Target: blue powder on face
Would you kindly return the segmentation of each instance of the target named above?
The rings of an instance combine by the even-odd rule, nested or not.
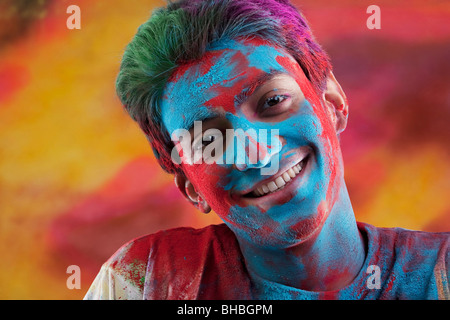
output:
[[[215,62],[206,74],[201,75],[199,65],[193,66],[186,71],[177,81],[168,83],[164,93],[165,98],[161,101],[161,109],[162,119],[170,135],[175,129],[188,129],[197,120],[201,120],[212,117],[216,111],[207,108],[204,104],[218,95],[217,90],[211,90],[214,86],[223,87],[232,87],[242,76],[243,70],[237,70],[237,62],[233,62],[232,58],[238,51],[246,56],[249,64],[249,68],[255,67],[266,73],[270,73],[274,71],[285,71],[283,67],[277,62],[277,56],[287,56],[270,45],[258,45],[260,46],[247,45],[234,40],[224,40],[210,46],[209,51],[223,51],[219,57],[215,58]],[[179,115],[184,115],[184,122]],[[206,114],[210,111],[210,115]]]
[[[246,56],[249,64],[249,68],[257,68],[267,73],[277,71],[288,73],[277,61],[277,57],[285,55],[273,47],[265,45],[253,46],[230,40],[221,42],[211,47],[211,50],[224,50],[216,59],[210,69],[202,76],[200,66],[194,66],[190,68],[175,82],[169,83],[165,92],[166,99],[162,101],[162,118],[170,133],[179,128],[188,128],[194,121],[209,118],[215,115],[216,110],[212,108],[207,108],[204,104],[218,95],[218,91],[211,89],[215,86],[233,86],[233,82],[238,80],[244,70],[235,70],[236,65],[230,62],[235,54],[239,52]],[[278,154],[281,160],[284,155],[299,147],[313,144],[320,145],[320,136],[322,132],[319,119],[308,101],[304,100],[296,113],[287,119],[279,123],[249,122],[240,111],[236,109],[236,115],[227,112],[226,117],[234,129],[240,128],[245,131],[251,128],[255,130],[266,129],[270,138],[270,129],[279,129],[279,135],[285,139],[286,143]],[[308,187],[286,204],[275,206],[265,213],[266,219],[257,218],[261,213],[259,208],[243,208],[235,207],[231,208],[229,220],[236,220],[237,224],[255,230],[255,220],[260,221],[262,227],[269,219],[275,225],[294,221],[316,210],[318,203],[324,199],[324,194],[314,191],[319,190],[325,190],[327,178],[323,176],[321,170],[313,171],[308,183]],[[224,177],[222,187],[228,191],[232,186],[236,189],[243,189],[261,180],[261,170],[247,170],[244,174],[237,170],[230,170],[230,174]],[[323,166],[323,159],[319,156],[317,160],[319,169]],[[227,149],[223,156],[226,161]],[[300,203],[305,209],[303,214]],[[239,143],[235,143],[235,148],[239,147]],[[299,217],[290,217],[294,213]],[[220,166],[229,166],[229,164],[224,164]],[[180,117],[181,113],[186,118]],[[309,200],[299,201],[304,198]],[[267,142],[271,144],[268,138]]]
[[[326,198],[326,192],[329,181],[329,177],[324,170],[325,160],[323,155],[315,154],[316,162],[306,184],[298,191],[296,196],[287,203],[275,205],[265,212],[261,212],[260,208],[249,206],[242,208],[237,205],[231,207],[230,213],[227,217],[230,223],[230,227],[243,238],[258,243],[283,243],[293,241],[287,238],[291,235],[289,227],[317,213],[319,204]],[[235,126],[246,127],[250,126],[256,129],[279,129],[279,135],[287,142],[278,155],[281,161],[292,156],[292,151],[302,146],[315,146],[317,150],[324,150],[321,144],[322,126],[309,101],[304,100],[296,113],[284,121],[277,123],[249,122],[245,118],[229,115],[228,119]],[[228,182],[223,186],[226,191],[233,187],[238,190],[247,188],[254,183],[261,180],[260,170],[246,170],[245,173],[233,169],[223,180]],[[276,232],[267,233],[267,226],[273,227]]]
[[[219,95],[216,91],[210,89],[216,86],[223,87],[232,86],[234,82],[240,80],[236,75],[236,63],[230,63],[230,59],[236,53],[232,51],[224,51],[211,67],[209,71],[202,76],[199,64],[190,68],[176,81],[168,83],[164,95],[166,98],[162,99],[161,108],[162,119],[170,134],[177,129],[189,129],[195,121],[198,121],[213,117],[217,112],[208,108],[203,104]],[[184,121],[180,115],[185,116]]]

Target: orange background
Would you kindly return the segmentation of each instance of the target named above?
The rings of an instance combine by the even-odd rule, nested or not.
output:
[[[198,227],[220,222],[214,213],[203,215],[188,204],[175,188],[170,177],[159,168],[143,135],[122,109],[114,91],[114,81],[124,48],[155,6],[163,5],[163,1],[74,1],[41,1],[5,0],[0,6],[0,299],[81,299],[104,261],[120,246],[135,237],[162,229],[180,226]],[[346,167],[346,179],[357,219],[378,226],[394,226],[429,231],[450,231],[450,168],[450,132],[448,128],[450,119],[450,4],[446,1],[375,1],[381,9],[381,30],[369,30],[366,26],[368,2],[359,0],[326,1],[322,0],[293,1],[301,5],[319,41],[331,56],[336,76],[347,95],[350,105],[349,125],[341,137]],[[66,7],[75,3],[81,7],[81,30],[68,30]],[[81,289],[68,290],[66,269],[70,264],[81,267]]]

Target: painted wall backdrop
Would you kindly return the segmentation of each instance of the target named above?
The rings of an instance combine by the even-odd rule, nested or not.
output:
[[[133,238],[162,229],[180,226],[198,227],[220,222],[213,212],[205,216],[189,205],[176,190],[171,178],[159,168],[145,138],[123,110],[115,94],[114,83],[124,47],[156,6],[163,5],[162,1],[142,0],[133,2],[121,0],[96,1],[78,0],[1,0],[0,5],[0,299],[81,299],[104,261],[120,246]],[[295,0],[310,21],[316,36],[331,56],[336,76],[346,92],[350,106],[349,126],[341,137],[345,163],[347,183],[358,220],[385,227],[399,227],[429,231],[450,231],[450,130],[450,2],[434,0],[382,1],[340,0]],[[81,8],[81,30],[68,30],[66,8],[74,3]],[[381,30],[368,30],[366,8],[373,3],[381,8]],[[81,289],[68,289],[66,268],[75,264],[81,269]]]

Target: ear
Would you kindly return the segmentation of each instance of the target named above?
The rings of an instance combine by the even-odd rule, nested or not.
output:
[[[180,190],[184,197],[198,209],[204,213],[208,213],[212,210],[204,199],[195,189],[194,185],[182,174],[176,173],[174,180],[176,186]]]
[[[327,78],[327,85],[326,89],[323,93],[322,98],[325,104],[332,120],[335,126],[336,132],[339,134],[344,131],[347,125],[348,115],[348,104],[347,99],[344,92],[335,77],[331,70]]]

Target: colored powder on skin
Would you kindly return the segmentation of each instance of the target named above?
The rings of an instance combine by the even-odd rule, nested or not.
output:
[[[323,132],[321,118],[327,116],[321,109],[315,93],[298,65],[290,58],[273,47],[262,44],[251,46],[235,41],[224,41],[214,47],[214,53],[217,58],[208,60],[215,63],[207,63],[209,70],[203,69],[204,75],[197,68],[187,68],[182,75],[177,77],[177,82],[169,84],[167,96],[171,97],[170,101],[173,106],[177,106],[178,110],[185,114],[186,118],[191,117],[188,121],[197,120],[197,113],[203,113],[205,118],[209,112],[214,114],[214,107],[225,109],[226,113],[226,118],[230,121],[232,128],[240,128],[245,131],[248,127],[257,130],[267,128],[267,123],[249,122],[235,107],[235,98],[242,90],[243,81],[253,78],[264,72],[269,73],[275,71],[287,72],[294,76],[306,99],[300,107],[297,115],[293,114],[290,118],[273,126],[281,131],[279,135],[288,141],[281,150],[283,154],[303,145],[324,143],[325,147],[319,148],[328,151],[327,144],[317,140]],[[315,195],[314,190],[326,190],[326,185],[323,181],[330,180],[315,173],[309,179],[307,190],[309,194],[300,194],[297,201],[291,201],[285,205],[277,205],[265,212],[275,225],[281,225],[286,222],[289,216],[298,211],[310,214],[317,211],[319,203],[324,200],[321,196]],[[254,171],[248,170],[243,178],[239,172],[235,171],[218,181],[225,191],[231,188],[247,188],[260,178],[258,170]],[[255,226],[261,208],[247,208],[247,220],[239,215],[240,209],[231,207],[228,216],[224,218],[230,221],[240,219],[239,224],[252,230]],[[180,127],[181,122],[178,117],[174,117],[170,105],[162,108],[164,121],[170,131]],[[313,199],[303,212],[298,206],[305,199]],[[317,156],[318,167],[323,167],[325,162],[321,155]],[[281,151],[270,148],[272,155]],[[243,68],[246,68],[246,77],[241,76]]]
[[[219,43],[212,47],[206,59],[206,63],[199,69],[198,62],[186,65],[174,74],[163,95],[171,99],[163,99],[161,108],[162,118],[170,135],[176,129],[183,128],[178,118],[171,115],[176,114],[192,115],[192,110],[204,107],[222,107],[226,112],[237,113],[234,109],[234,99],[238,92],[233,92],[230,88],[241,88],[241,84],[252,74],[263,71],[269,73],[274,70],[283,70],[282,66],[275,59],[282,54],[273,47],[265,45],[260,45],[256,47],[249,47],[242,43],[232,40],[227,40]],[[266,59],[269,54],[274,59]],[[191,122],[198,119],[192,116]],[[247,77],[242,76],[244,69]],[[264,60],[257,60],[264,56]]]
[[[317,136],[321,135],[321,128],[319,123],[313,126],[310,124],[318,122],[308,101],[303,101],[300,110],[300,117],[292,117],[278,124],[280,129],[280,135],[286,138],[287,143],[280,152],[280,157],[294,149],[299,145],[306,145],[308,142],[317,140]],[[326,199],[322,198],[317,199],[316,204],[303,211],[301,204],[299,207],[299,202],[292,199],[286,203],[274,206],[264,213],[273,220],[273,223],[281,225],[285,224],[293,212],[301,212],[312,213],[317,211],[318,203]],[[254,211],[254,217],[245,221],[240,220],[239,224],[249,229],[260,228],[260,226],[252,220],[259,221],[258,214],[262,209],[248,206],[246,210]],[[308,187],[306,189],[311,190],[314,186],[318,185],[323,188],[323,178],[318,175],[313,175],[308,180]],[[234,185],[233,178],[236,174],[236,179],[241,178],[239,172],[231,171],[227,177],[227,181],[231,181],[224,188],[228,190]],[[230,209],[231,215],[227,218],[234,221],[240,215],[242,210],[238,207]],[[253,175],[249,172],[248,179],[248,184],[255,180]],[[301,193],[298,200],[300,200],[306,197]],[[296,214],[293,219],[301,219]],[[258,124],[253,124],[256,129],[258,129]],[[301,135],[298,134],[300,128],[302,128]],[[279,215],[280,211],[284,213],[282,216]],[[266,125],[262,122],[261,126]]]

